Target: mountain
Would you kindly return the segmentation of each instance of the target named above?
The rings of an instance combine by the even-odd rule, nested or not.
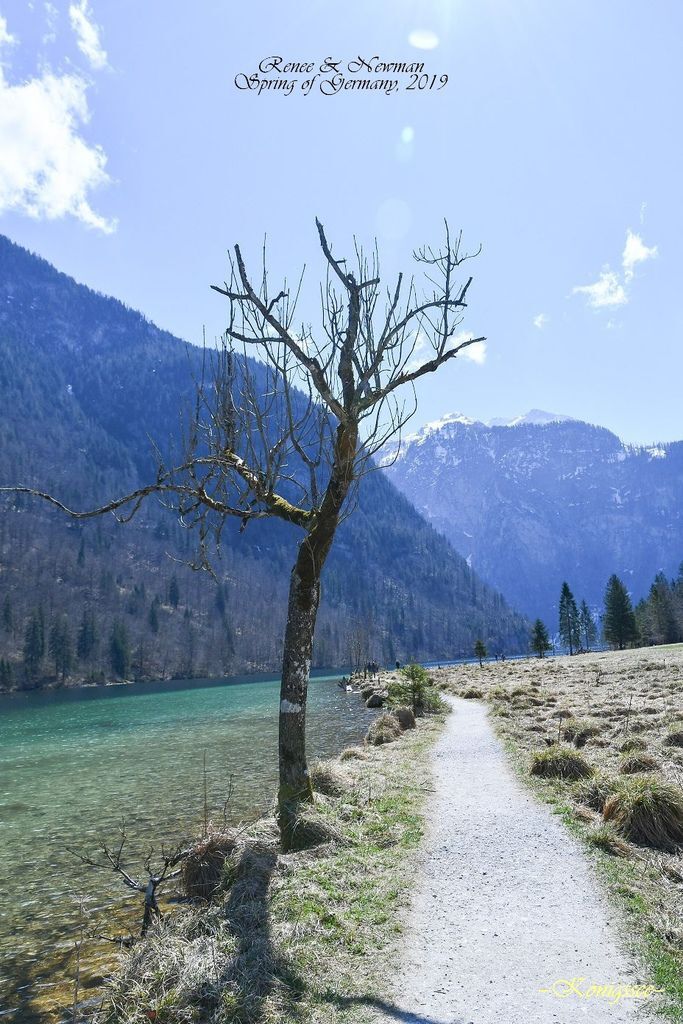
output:
[[[562,414],[558,414],[537,409],[532,409],[528,413],[509,419],[499,418],[495,418],[487,422],[487,426],[508,426],[531,425],[544,425],[550,423],[571,420],[572,418]]]
[[[239,521],[229,520],[215,564],[216,579],[189,569],[198,538],[157,502],[148,502],[128,525],[120,525],[111,517],[78,524],[33,499],[4,499],[0,527],[0,658],[5,681],[26,682],[24,651],[29,631],[43,652],[37,677],[56,671],[48,654],[50,633],[64,615],[71,649],[89,614],[99,639],[93,653],[73,666],[74,675],[110,676],[109,647],[114,623],[121,623],[130,657],[129,673],[140,677],[217,674],[278,668],[288,579],[300,533],[282,522],[252,522],[242,533]],[[52,492],[74,509],[93,506],[150,481],[156,467],[152,441],[165,453],[181,446],[181,416],[190,409],[202,363],[202,350],[182,342],[114,299],[96,294],[0,235],[0,484],[28,484]],[[383,660],[442,659],[469,652],[480,635],[493,647],[513,651],[527,648],[528,624],[481,580],[380,472],[362,482],[357,510],[342,525],[325,571],[314,664],[337,667],[361,657]]]
[[[607,578],[614,572],[623,578],[636,599],[646,593],[657,570],[674,576],[683,557],[683,442],[643,447],[628,446],[608,430],[569,418],[535,410],[525,416],[486,424],[454,413],[405,438],[398,454],[390,452],[384,462],[396,459],[387,476],[464,556],[475,571],[530,617],[540,616],[555,630],[559,590],[565,578],[578,598],[584,597],[593,607],[600,607]]]

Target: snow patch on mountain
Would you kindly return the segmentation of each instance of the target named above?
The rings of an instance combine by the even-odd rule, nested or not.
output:
[[[525,414],[514,417],[510,419],[500,418],[495,418],[488,421],[486,425],[492,427],[513,427],[523,425],[544,425],[555,422],[573,421],[573,417],[562,414],[554,413],[538,409],[533,409]]]

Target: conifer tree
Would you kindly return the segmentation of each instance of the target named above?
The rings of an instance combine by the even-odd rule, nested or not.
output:
[[[592,613],[585,600],[582,600],[579,612],[579,626],[580,640],[585,651],[590,651],[597,638],[597,627]]]
[[[580,637],[579,614],[575,599],[566,581],[562,584],[559,607],[559,631],[561,640],[571,655],[580,647]]]
[[[73,661],[73,646],[68,621],[66,615],[60,615],[52,624],[49,637],[49,652],[54,661],[55,672],[64,682],[71,669]]]
[[[148,616],[148,623],[152,633],[157,634],[159,630],[158,598],[154,598],[151,604]]]
[[[130,664],[130,647],[127,632],[123,623],[119,620],[114,622],[110,636],[109,651],[111,668],[115,675],[120,678],[125,678],[129,674]]]
[[[13,632],[14,628],[14,616],[12,604],[9,594],[4,597],[2,612],[2,623],[4,631],[9,634]]]
[[[13,686],[14,676],[12,663],[6,659],[2,658],[0,661],[0,688],[5,689],[9,689]]]
[[[481,639],[477,639],[474,646],[474,652],[475,656],[479,661],[480,668],[483,667],[483,659],[487,657],[487,649],[484,643]]]
[[[85,608],[82,617],[78,631],[77,642],[77,655],[79,660],[84,661],[88,661],[92,659],[95,653],[98,643],[96,623],[94,613],[91,608]]]
[[[45,652],[44,634],[39,611],[34,609],[27,623],[24,636],[23,653],[23,659],[26,672],[29,679],[33,679],[37,674]]]
[[[170,581],[169,588],[169,602],[173,608],[178,608],[180,595],[177,577],[174,573]]]
[[[659,572],[656,576],[650,589],[648,600],[654,643],[676,643],[680,638],[680,632],[677,624],[674,594],[671,586],[663,573]]]
[[[548,630],[544,623],[540,619],[536,619],[534,623],[531,638],[531,649],[539,658],[543,658],[548,650],[552,647],[550,640]]]
[[[635,642],[638,637],[635,616],[630,597],[624,585],[616,575],[612,575],[609,580],[605,591],[603,628],[604,638],[611,647],[621,650],[626,646]]]

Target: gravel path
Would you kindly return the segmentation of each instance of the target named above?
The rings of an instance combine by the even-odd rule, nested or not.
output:
[[[584,978],[577,986],[584,993],[590,984],[636,984],[644,981],[626,952],[618,945],[619,917],[598,891],[589,860],[558,819],[517,781],[487,718],[485,708],[475,701],[454,700],[455,709],[434,751],[434,790],[428,810],[428,831],[412,910],[407,923],[406,946],[392,1002],[386,1003],[378,1019],[423,1024],[601,1024],[648,1020],[644,999],[626,999],[614,1006],[605,997],[587,998],[572,993],[564,998],[538,991],[561,979]]]

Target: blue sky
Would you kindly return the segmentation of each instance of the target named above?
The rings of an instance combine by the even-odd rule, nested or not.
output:
[[[443,0],[354,0],[295,3],[157,0],[0,0],[0,231],[50,260],[68,274],[141,310],[157,323],[194,342],[221,333],[224,308],[208,285],[223,280],[228,248],[236,241],[257,261],[266,231],[273,279],[308,265],[303,311],[315,323],[319,257],[313,217],[320,215],[337,252],[350,251],[353,234],[367,244],[377,236],[386,279],[409,267],[414,246],[439,241],[444,216],[481,255],[471,266],[470,306],[463,328],[487,336],[487,344],[422,384],[416,426],[454,410],[482,420],[542,407],[602,424],[636,443],[683,438],[680,393],[683,374],[681,291],[683,222],[680,114],[683,5],[669,0]],[[441,91],[335,94],[237,91],[234,75],[251,72],[270,54],[306,63],[379,56],[384,61],[424,61],[429,72],[450,77]]]

